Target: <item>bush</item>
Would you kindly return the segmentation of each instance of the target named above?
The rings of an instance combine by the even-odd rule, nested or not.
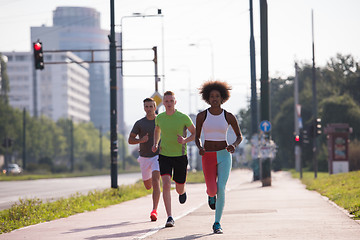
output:
[[[39,164],[33,163],[29,163],[27,166],[26,171],[30,173],[43,174],[49,174],[51,171],[51,167],[49,165],[45,164]]]
[[[321,144],[323,145],[318,146],[318,153],[317,157],[318,163],[318,171],[325,172],[329,171],[328,170],[328,152],[327,145],[325,144]]]
[[[53,166],[53,162],[51,158],[49,157],[44,157],[40,159],[39,160],[38,164],[41,165],[45,165],[49,166],[50,170]]]
[[[90,163],[93,168],[99,168],[99,154],[97,153],[87,153],[85,157],[85,161],[89,163]]]
[[[86,161],[79,161],[81,162],[76,162],[74,166],[74,169],[81,172],[87,171],[88,172],[94,169],[91,164],[92,163],[90,163]]]
[[[61,164],[57,165],[54,165],[52,169],[52,173],[61,173],[68,172],[69,170],[67,166],[65,165],[67,164]]]

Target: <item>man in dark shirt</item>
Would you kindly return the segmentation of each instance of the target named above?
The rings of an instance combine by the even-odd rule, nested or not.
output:
[[[150,215],[151,221],[156,221],[158,216],[157,211],[160,195],[160,174],[158,158],[158,151],[154,153],[152,149],[154,137],[153,138],[154,133],[156,113],[156,105],[155,101],[151,98],[147,98],[143,100],[146,116],[136,122],[132,129],[128,139],[128,144],[140,144],[139,156],[138,161],[140,164],[144,185],[147,190],[153,188],[152,198],[153,200],[153,209]]]

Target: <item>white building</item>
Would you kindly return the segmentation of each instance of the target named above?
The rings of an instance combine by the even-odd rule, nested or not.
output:
[[[9,79],[9,84],[10,90],[8,94],[9,100],[10,105],[15,108],[24,109],[32,114],[34,110],[33,106],[33,84],[32,86],[33,78],[33,66],[32,57],[31,53],[27,52],[5,52],[1,54],[6,56],[8,60],[7,65],[7,71]]]
[[[64,6],[56,8],[53,12],[53,26],[35,26],[31,27],[31,42],[35,42],[39,39],[43,44],[44,51],[53,50],[74,50],[109,49],[109,42],[108,35],[110,34],[109,30],[103,30],[100,26],[100,14],[96,9],[85,7]],[[103,130],[108,131],[110,128],[110,86],[109,63],[97,63],[95,64],[90,64],[89,70],[90,76],[90,117],[96,128],[102,127]],[[118,107],[119,129],[121,133],[124,127],[123,98],[123,91],[122,80],[118,71]],[[99,61],[109,61],[109,51],[94,52],[94,60]],[[91,56],[90,52],[73,52],[85,61],[91,60]],[[116,34],[117,44],[119,44],[119,40],[120,34]]]
[[[70,52],[45,54],[45,70],[35,70],[37,86],[36,91],[34,91],[34,72],[33,57],[32,53],[26,52],[5,52],[4,55],[8,57],[7,70],[9,78],[10,89],[9,94],[9,102],[11,106],[21,109],[26,109],[32,116],[34,113],[34,100],[33,96],[37,95],[37,115],[44,115],[56,121],[60,118],[71,118],[76,122],[90,122],[90,116],[89,76],[88,70],[90,65],[84,63],[80,64],[76,63],[62,64],[46,64],[50,62],[80,62],[83,60]]]

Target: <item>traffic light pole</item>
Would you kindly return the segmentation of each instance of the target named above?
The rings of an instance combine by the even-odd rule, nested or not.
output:
[[[110,0],[110,7],[111,29],[109,38],[110,42],[109,52],[110,56],[110,118],[111,144],[111,187],[114,188],[118,188],[118,181],[117,183],[118,175],[118,164],[117,166],[118,158],[118,147],[117,124],[117,79],[116,54],[115,31],[115,19],[114,0]]]
[[[268,39],[267,16],[267,0],[260,0],[260,21],[261,43],[261,99],[260,103],[261,111],[261,121],[265,120],[270,121],[270,93],[268,71]],[[265,158],[267,159],[262,159],[260,165],[262,186],[271,186],[271,162],[270,158]],[[265,141],[270,141],[271,137],[270,138],[270,133],[265,133]]]
[[[302,178],[302,171],[301,148],[299,144],[301,144],[302,140],[302,136],[300,136],[299,117],[300,119],[301,113],[299,108],[298,110],[299,103],[299,99],[298,80],[298,66],[296,62],[295,65],[295,70],[294,89],[294,122],[295,136],[299,136],[300,137],[298,145],[296,142],[294,152],[295,156],[295,169],[300,172],[300,178]]]
[[[33,115],[36,119],[38,115],[37,106],[37,71],[34,67],[33,72]],[[34,59],[33,61],[35,61]]]
[[[317,178],[318,167],[317,156],[317,132],[316,128],[317,110],[317,105],[316,86],[316,77],[315,58],[314,35],[313,10],[312,9],[312,16],[311,14],[312,20],[312,69],[312,85],[313,101],[312,105],[313,107],[312,112],[313,110],[313,125],[314,123],[313,132],[313,161],[314,173],[314,177]]]

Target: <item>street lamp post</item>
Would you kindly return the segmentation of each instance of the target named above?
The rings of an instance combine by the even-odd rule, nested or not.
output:
[[[211,69],[212,73],[211,78],[212,76],[212,80],[215,80],[215,76],[214,71],[215,71],[214,62],[214,53],[212,41],[209,39],[202,39],[200,40],[196,43],[190,43],[189,46],[197,46],[201,45],[201,42],[205,42],[204,41],[208,43],[210,47],[211,53]]]

